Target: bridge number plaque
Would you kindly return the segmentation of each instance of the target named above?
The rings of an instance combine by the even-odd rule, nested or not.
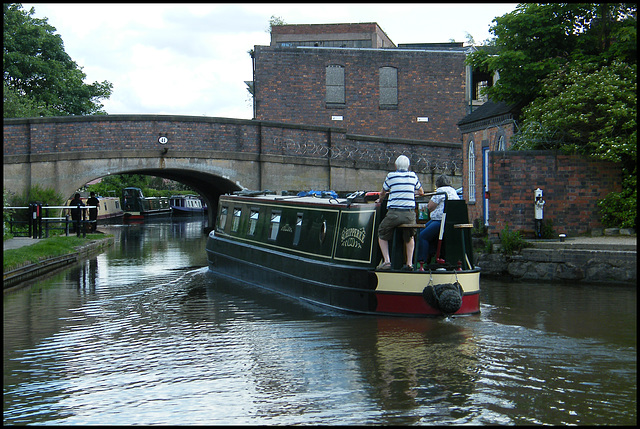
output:
[[[168,143],[168,138],[165,136],[160,136],[158,139],[158,143],[163,144],[163,145],[167,143]]]

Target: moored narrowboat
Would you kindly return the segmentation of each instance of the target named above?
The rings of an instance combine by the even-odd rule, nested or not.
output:
[[[377,228],[386,210],[366,197],[364,192],[355,193],[346,198],[336,198],[332,196],[281,196],[259,192],[240,191],[232,195],[222,195],[219,200],[216,225],[210,233],[206,247],[209,269],[214,273],[281,293],[310,303],[342,311],[377,315],[422,317],[471,314],[480,312],[479,285],[480,270],[472,265],[473,257],[466,204],[463,200],[446,202],[442,252],[433,264],[427,264],[421,272],[416,263],[412,271],[401,271],[403,246],[400,232],[390,245],[392,250],[392,269],[377,270],[381,257],[377,237]]]
[[[124,219],[125,221],[134,220],[142,220],[149,216],[160,215],[169,215],[171,212],[170,202],[168,197],[144,197],[141,189],[134,187],[128,187],[123,189],[123,197]]]
[[[110,196],[108,197],[98,196],[99,206],[97,221],[101,223],[113,221],[118,221],[124,216],[124,212],[120,204],[120,200],[118,197]],[[80,192],[81,200],[86,206],[89,196],[89,192],[84,191]],[[71,199],[68,199],[65,204],[66,207],[71,203]]]
[[[170,198],[170,205],[173,215],[181,216],[182,215],[186,215],[203,214],[205,211],[202,201],[198,196],[194,195],[172,195]]]

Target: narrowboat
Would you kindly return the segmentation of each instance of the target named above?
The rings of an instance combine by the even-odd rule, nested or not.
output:
[[[109,197],[97,196],[99,203],[99,209],[97,218],[98,222],[103,222],[118,221],[123,217],[124,213],[120,203],[120,199],[117,197]],[[89,192],[81,191],[81,200],[86,206],[89,196]],[[65,204],[67,206],[71,203],[71,199],[68,199]]]
[[[141,189],[134,187],[128,187],[123,189],[123,197],[124,219],[125,221],[132,220],[142,220],[150,216],[159,215],[168,215],[171,213],[171,209],[168,197],[144,197]]]
[[[173,215],[184,215],[203,214],[205,211],[202,201],[198,196],[194,195],[172,195],[170,198],[170,205]]]
[[[424,317],[476,314],[480,311],[480,267],[474,267],[467,208],[464,200],[445,201],[439,254],[421,270],[416,263],[411,271],[402,271],[404,245],[399,227],[390,245],[392,268],[385,271],[377,268],[382,259],[377,240],[377,228],[386,211],[386,204],[376,204],[377,193],[358,192],[341,199],[330,195],[310,196],[281,196],[264,192],[241,191],[220,197],[215,226],[209,234],[206,247],[209,269],[212,273],[281,293],[309,303],[342,311],[374,315]]]

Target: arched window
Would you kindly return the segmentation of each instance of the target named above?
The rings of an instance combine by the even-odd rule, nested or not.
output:
[[[330,65],[326,67],[326,104],[338,104],[345,105],[345,82],[344,67],[337,65]]]
[[[381,67],[379,70],[379,104],[380,108],[397,108],[398,102],[397,79],[397,69],[393,67]]]
[[[494,150],[499,151],[504,151],[506,150],[505,145],[505,138],[504,134],[501,133],[497,138],[497,139]]]
[[[475,193],[476,195],[475,186],[475,154],[474,141],[470,139],[468,146],[468,202],[475,202],[476,200]]]

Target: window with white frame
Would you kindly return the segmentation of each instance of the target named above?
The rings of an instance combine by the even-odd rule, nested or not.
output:
[[[474,141],[470,140],[468,147],[468,202],[476,202],[475,191],[475,154]]]
[[[241,215],[242,215],[242,209],[240,208],[234,208],[233,213],[233,215],[231,229],[232,232],[237,232],[239,228]]]
[[[252,207],[250,214],[248,235],[252,236],[256,234],[256,229],[258,224],[259,216],[259,209],[253,208]]]
[[[274,210],[271,214],[270,228],[269,237],[270,240],[276,241],[279,230],[281,219],[281,211],[277,210],[278,211]]]
[[[228,211],[228,207],[224,206],[222,206],[220,211],[219,222],[219,228],[224,231],[226,224]]]

